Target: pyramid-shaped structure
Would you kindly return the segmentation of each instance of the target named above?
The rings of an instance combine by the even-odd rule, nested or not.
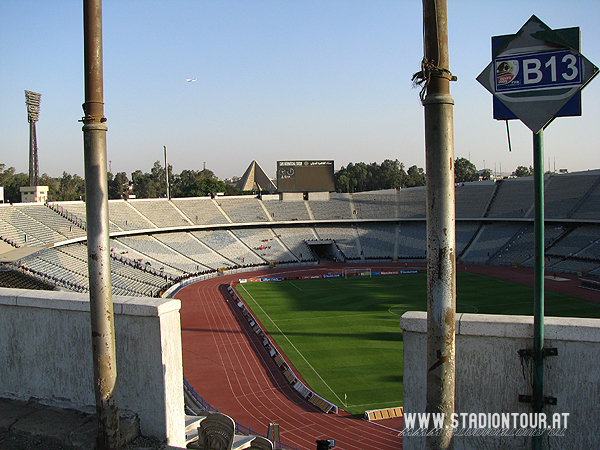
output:
[[[236,184],[236,188],[243,191],[250,191],[255,190],[276,192],[277,188],[271,179],[267,175],[260,165],[254,160],[253,160],[238,183]]]

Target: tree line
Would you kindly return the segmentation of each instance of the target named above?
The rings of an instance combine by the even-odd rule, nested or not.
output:
[[[109,199],[120,199],[130,195],[140,198],[157,198],[166,197],[165,169],[157,160],[149,172],[134,171],[129,178],[125,172],[107,173]],[[169,165],[170,197],[184,197],[215,196],[218,192],[227,195],[240,195],[244,193],[234,187],[219,180],[211,170],[205,169],[200,171],[192,170],[184,170],[179,174],[172,174],[172,166]],[[62,176],[57,178],[51,177],[44,173],[39,179],[38,185],[49,187],[48,198],[55,201],[85,200],[85,179],[76,174],[72,175],[64,171]],[[24,173],[16,173],[13,167],[6,168],[6,164],[0,163],[0,185],[4,187],[4,196],[5,202],[17,203],[21,201],[20,187],[29,185],[29,175]]]
[[[368,164],[364,162],[350,163],[336,172],[334,176],[335,188],[337,192],[356,192],[387,189],[396,189],[423,186],[427,183],[424,169],[414,165],[405,170],[405,164],[397,160],[386,159],[380,164],[373,162]],[[158,160],[148,172],[134,171],[129,178],[125,172],[108,173],[108,199],[119,199],[131,194],[138,198],[163,198],[167,196],[165,169]],[[253,192],[243,192],[217,178],[211,170],[205,169],[199,171],[186,169],[178,174],[172,174],[172,166],[168,165],[170,196],[174,198],[186,197],[214,196],[218,194],[231,195],[253,194]],[[49,200],[61,201],[85,200],[85,179],[76,174],[72,175],[64,171],[61,177],[53,178],[44,173],[37,184],[49,187]],[[6,168],[6,164],[0,163],[0,186],[4,187],[4,202],[16,203],[21,201],[20,187],[29,185],[29,176],[24,173],[17,173],[13,167]],[[466,158],[455,158],[455,183],[491,179],[492,174],[489,168],[479,172],[475,165]],[[533,175],[533,167],[518,166],[511,176],[521,177]]]

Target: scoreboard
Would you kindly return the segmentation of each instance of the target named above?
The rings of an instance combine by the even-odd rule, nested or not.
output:
[[[277,184],[279,192],[331,192],[335,190],[334,175],[334,161],[277,161]]]

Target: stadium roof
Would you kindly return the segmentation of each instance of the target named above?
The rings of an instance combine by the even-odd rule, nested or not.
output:
[[[254,159],[246,170],[240,181],[236,184],[236,188],[243,191],[259,190],[264,191],[270,191],[274,192],[278,189],[273,182],[258,163]]]

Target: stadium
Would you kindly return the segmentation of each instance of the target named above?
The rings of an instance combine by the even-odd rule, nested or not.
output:
[[[401,448],[397,425],[384,426],[353,417],[344,411],[344,405],[320,397],[308,387],[289,359],[269,337],[254,312],[242,303],[235,288],[240,279],[256,277],[314,275],[341,272],[347,268],[423,268],[426,261],[426,191],[424,187],[398,190],[292,197],[273,195],[235,197],[109,200],[111,279],[116,304],[144,306],[153,305],[159,312],[169,304],[182,317],[171,324],[180,340],[185,387],[184,394],[187,415],[217,408],[238,422],[237,434],[266,434],[269,424],[277,423],[281,428],[280,448],[313,448],[315,439],[335,439],[337,447],[347,450]],[[85,308],[59,306],[61,296],[83,302],[88,291],[85,202],[51,202],[44,204],[6,204],[0,206],[0,253],[3,309],[16,307],[19,295],[43,298],[43,294],[17,294],[13,289],[46,290],[58,310]],[[456,188],[456,260],[466,270],[504,273],[510,279],[533,268],[533,178],[527,177],[457,184]],[[600,170],[545,176],[545,271],[570,280],[568,296],[581,287],[598,289],[600,276]],[[7,385],[2,395],[24,398],[28,394],[52,404],[68,406],[94,405],[88,394],[69,399],[67,386],[28,393],[24,390],[40,381],[22,368],[7,367],[7,376],[19,375],[22,386],[16,395]],[[140,416],[142,431],[173,441],[171,424],[158,432]],[[158,389],[178,391],[176,375]],[[173,413],[165,406],[166,423],[170,414],[183,421],[184,411]],[[139,324],[130,326],[131,332],[145,333]],[[598,299],[596,291],[585,290],[590,299]],[[170,298],[181,300],[181,308],[172,305]],[[161,350],[170,345],[163,338]],[[9,340],[20,334],[15,329]],[[52,374],[50,366],[41,371]]]

